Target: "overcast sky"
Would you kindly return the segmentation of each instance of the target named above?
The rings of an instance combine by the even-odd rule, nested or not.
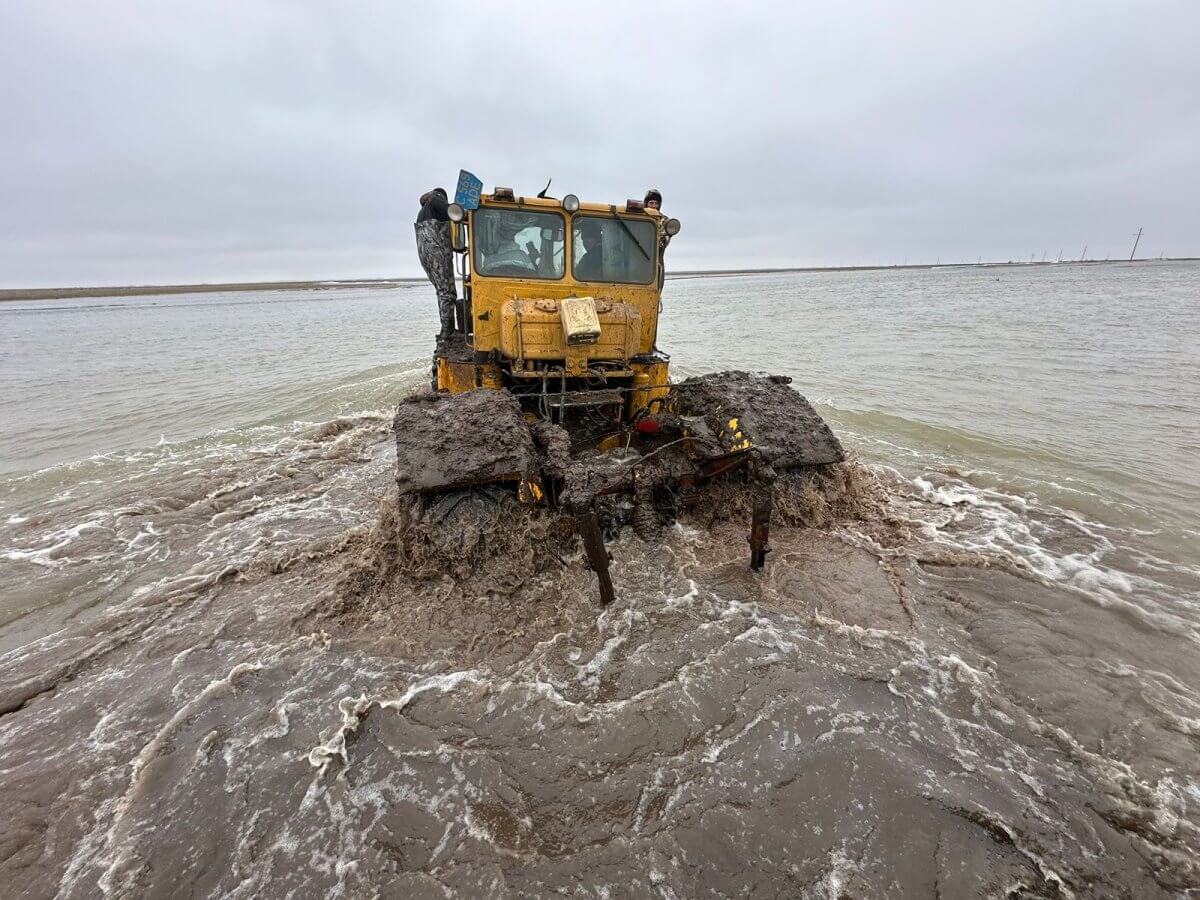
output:
[[[0,287],[419,275],[411,228],[418,194],[436,184],[451,189],[459,168],[531,195],[553,176],[552,194],[618,202],[656,185],[684,229],[668,254],[670,268],[891,263],[1068,256],[1128,254],[1136,228],[1147,229],[1138,255],[1200,255],[1200,2],[1181,2],[831,3],[505,3],[93,2],[3,0],[0,14]]]

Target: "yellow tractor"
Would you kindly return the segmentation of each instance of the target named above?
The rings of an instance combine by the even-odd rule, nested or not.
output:
[[[394,425],[397,442],[397,479],[401,493],[427,499],[509,483],[524,503],[546,504],[572,517],[605,604],[614,599],[604,538],[628,524],[647,537],[709,480],[731,476],[747,478],[755,490],[750,536],[752,568],[761,568],[766,557],[773,482],[778,471],[839,463],[845,455],[832,431],[785,377],[729,371],[670,383],[669,357],[657,347],[664,251],[681,224],[631,199],[622,204],[583,203],[571,193],[561,199],[515,196],[513,189],[497,187],[471,210],[451,203],[452,245],[460,256],[464,289],[457,316],[458,332],[436,349],[433,391],[414,394],[399,405]]]

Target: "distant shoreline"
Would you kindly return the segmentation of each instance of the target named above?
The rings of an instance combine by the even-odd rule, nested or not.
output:
[[[0,302],[25,300],[89,298],[223,292],[238,292],[288,290],[322,290],[351,287],[356,288],[388,288],[408,284],[419,283],[427,279],[412,278],[256,282],[244,283],[217,283],[161,285],[108,286],[13,289],[0,289]]]
[[[325,290],[341,288],[364,288],[383,289],[425,282],[423,277],[404,277],[385,279],[358,279],[229,283],[0,289],[0,302],[17,301],[138,296],[222,292],[239,292],[289,290]],[[667,279],[770,274],[943,269],[956,268],[997,268],[1050,267],[1061,265],[1100,265],[1131,262],[1124,260],[1089,260],[953,263],[885,265],[789,267],[738,269],[693,270],[668,272]],[[1200,257],[1138,258],[1132,262],[1200,262]]]
[[[793,267],[680,271],[667,273],[667,279],[682,278],[787,273],[804,273],[948,269],[973,268],[1007,268],[1050,267],[1070,265],[1103,265],[1157,262],[1191,262],[1200,261],[1200,257],[1155,258],[1089,260],[999,261],[970,263],[966,262],[951,263],[838,266]]]

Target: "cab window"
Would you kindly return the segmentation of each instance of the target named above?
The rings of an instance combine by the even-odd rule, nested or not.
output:
[[[484,207],[473,213],[473,227],[475,271],[484,276],[513,277],[539,279],[560,279],[564,276],[565,220],[560,214]]]
[[[573,275],[576,280],[589,281],[646,284],[654,279],[657,254],[656,228],[653,222],[647,219],[618,218],[614,216],[575,216],[573,220]]]

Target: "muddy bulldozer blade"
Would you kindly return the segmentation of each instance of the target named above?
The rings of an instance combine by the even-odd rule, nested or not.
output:
[[[538,462],[533,440],[517,400],[505,390],[475,390],[463,394],[421,393],[407,398],[399,404],[393,424],[397,450],[397,482],[401,493],[432,493],[501,482],[528,483],[537,477]]]
[[[558,439],[552,434],[545,436],[552,446],[539,448],[516,398],[507,391],[482,389],[459,394],[425,393],[406,398],[399,406],[393,423],[397,452],[397,482],[401,495],[419,495],[431,498],[507,483],[515,487],[522,502],[538,503],[547,498],[543,484],[543,468],[556,469],[562,465],[569,442],[566,433],[547,423],[535,423],[534,429],[558,431]],[[610,556],[606,548],[592,496],[576,492],[568,509],[583,545],[588,565],[597,574],[601,603],[607,606],[615,597],[609,571]],[[558,465],[549,464],[552,456]]]
[[[846,459],[843,448],[828,426],[806,398],[790,387],[791,377],[753,374],[740,371],[730,371],[690,378],[672,387],[667,403],[679,415],[701,420],[720,450],[729,454],[748,449],[756,449],[765,462],[777,470],[837,463]]]
[[[751,476],[752,518],[749,540],[751,569],[762,570],[769,550],[769,530],[777,471],[828,465],[845,460],[842,445],[807,399],[791,388],[789,377],[732,371],[693,377],[672,387],[667,406],[690,423],[687,429],[695,435],[694,452],[700,456],[698,471],[704,480],[745,467]]]
[[[595,572],[603,605],[615,599],[604,535],[628,524],[652,541],[659,521],[654,492],[673,498],[681,488],[693,492],[712,480],[743,472],[751,490],[750,566],[757,571],[766,565],[776,473],[841,462],[845,455],[840,443],[808,401],[789,386],[788,377],[725,372],[690,379],[673,386],[657,415],[641,415],[615,435],[611,451],[583,450],[573,454],[571,437],[562,426],[543,420],[529,421],[516,396],[506,390],[478,389],[459,394],[419,393],[399,404],[394,423],[397,452],[397,482],[401,493],[433,498],[499,484],[514,487],[522,503],[544,503],[572,520],[589,567]],[[676,515],[673,499],[665,515]]]

